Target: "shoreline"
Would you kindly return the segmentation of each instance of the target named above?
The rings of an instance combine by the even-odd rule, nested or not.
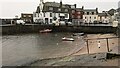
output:
[[[97,66],[95,65],[100,66],[118,66],[118,62],[119,58],[113,59],[106,59],[106,54],[108,53],[112,54],[116,54],[119,53],[115,50],[118,48],[118,43],[116,46],[115,42],[116,44],[118,39],[119,38],[111,40],[110,41],[111,44],[109,45],[111,49],[116,48],[110,52],[108,52],[104,49],[102,48],[105,48],[105,46],[101,47],[101,48],[100,50],[96,49],[98,50],[95,49],[96,47],[92,45],[94,44],[95,46],[96,42],[95,40],[93,41],[91,41],[89,42],[90,46],[89,44],[90,48],[94,49],[92,50],[90,54],[87,53],[86,47],[84,47],[81,49],[76,53],[74,53],[70,55],[62,57],[58,57],[54,58],[56,57],[53,58],[41,59],[37,61],[33,62],[29,64],[26,65],[29,66],[65,66],[63,65],[68,66],[72,66],[70,65],[75,66],[80,66],[78,65],[83,66]],[[91,35],[87,35],[87,37],[92,38],[90,37],[94,38],[92,37],[97,37],[101,38],[99,37],[106,37],[104,36],[108,37],[111,37],[115,35],[108,35],[110,34],[102,35],[100,36],[100,34],[96,35],[92,34]],[[104,42],[101,44],[105,44],[105,40],[100,40],[102,41]],[[113,47],[112,43],[113,41],[115,45]],[[102,52],[98,52],[101,50],[102,50]],[[96,65],[93,64],[97,63],[96,64]],[[93,35],[95,36],[90,36]],[[79,59],[80,59],[81,59],[80,61]],[[78,63],[78,59],[79,61]]]

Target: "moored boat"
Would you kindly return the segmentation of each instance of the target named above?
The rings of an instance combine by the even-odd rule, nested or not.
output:
[[[62,40],[65,41],[74,41],[74,39],[72,38],[63,37]]]
[[[83,36],[85,34],[83,33],[73,33],[73,36]]]
[[[40,30],[40,33],[48,33],[52,31],[52,29],[43,29],[45,30]]]

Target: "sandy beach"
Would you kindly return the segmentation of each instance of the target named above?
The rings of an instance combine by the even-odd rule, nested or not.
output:
[[[92,40],[88,40],[88,43],[89,47],[88,45],[89,49],[89,54],[95,53],[108,52],[107,45],[107,40],[105,39],[96,39],[99,38],[104,38],[117,37],[113,34],[95,34],[97,35],[93,34],[89,34],[88,36],[87,34],[87,39],[94,39]],[[108,43],[110,52],[114,53],[118,53],[118,38],[112,38],[108,40]],[[83,48],[78,52],[73,55],[75,55],[88,54],[87,47],[87,46],[86,44],[84,48]],[[100,47],[99,49],[98,46],[98,41],[100,41],[101,46]]]
[[[111,38],[113,39],[109,39],[109,49],[110,51],[108,52],[107,48],[106,39],[103,39],[99,40],[101,43],[101,45],[99,49],[97,45],[98,41],[97,39],[95,40],[89,40],[88,45],[89,43],[89,55],[88,53],[86,45],[81,49],[78,51],[77,52],[65,57],[54,58],[44,59],[33,62],[29,64],[26,65],[31,66],[118,66],[118,64],[119,58],[113,59],[106,59],[106,53],[115,53],[117,54],[118,52],[118,38]],[[90,34],[86,36],[88,37],[86,38],[92,38],[90,39],[95,38],[102,38],[117,37],[113,34]]]

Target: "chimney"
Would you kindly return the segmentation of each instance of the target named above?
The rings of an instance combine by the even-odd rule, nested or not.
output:
[[[96,8],[96,12],[98,13],[98,8]]]
[[[74,5],[76,9],[76,4],[74,4]]]
[[[62,0],[60,0],[60,6],[62,9]]]
[[[96,8],[97,13],[98,12],[98,8]]]
[[[82,6],[82,9],[84,9],[84,6]]]

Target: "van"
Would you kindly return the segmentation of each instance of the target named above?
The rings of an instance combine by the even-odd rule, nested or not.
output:
[[[25,25],[25,22],[22,20],[18,20],[17,19],[16,24],[20,24]]]

